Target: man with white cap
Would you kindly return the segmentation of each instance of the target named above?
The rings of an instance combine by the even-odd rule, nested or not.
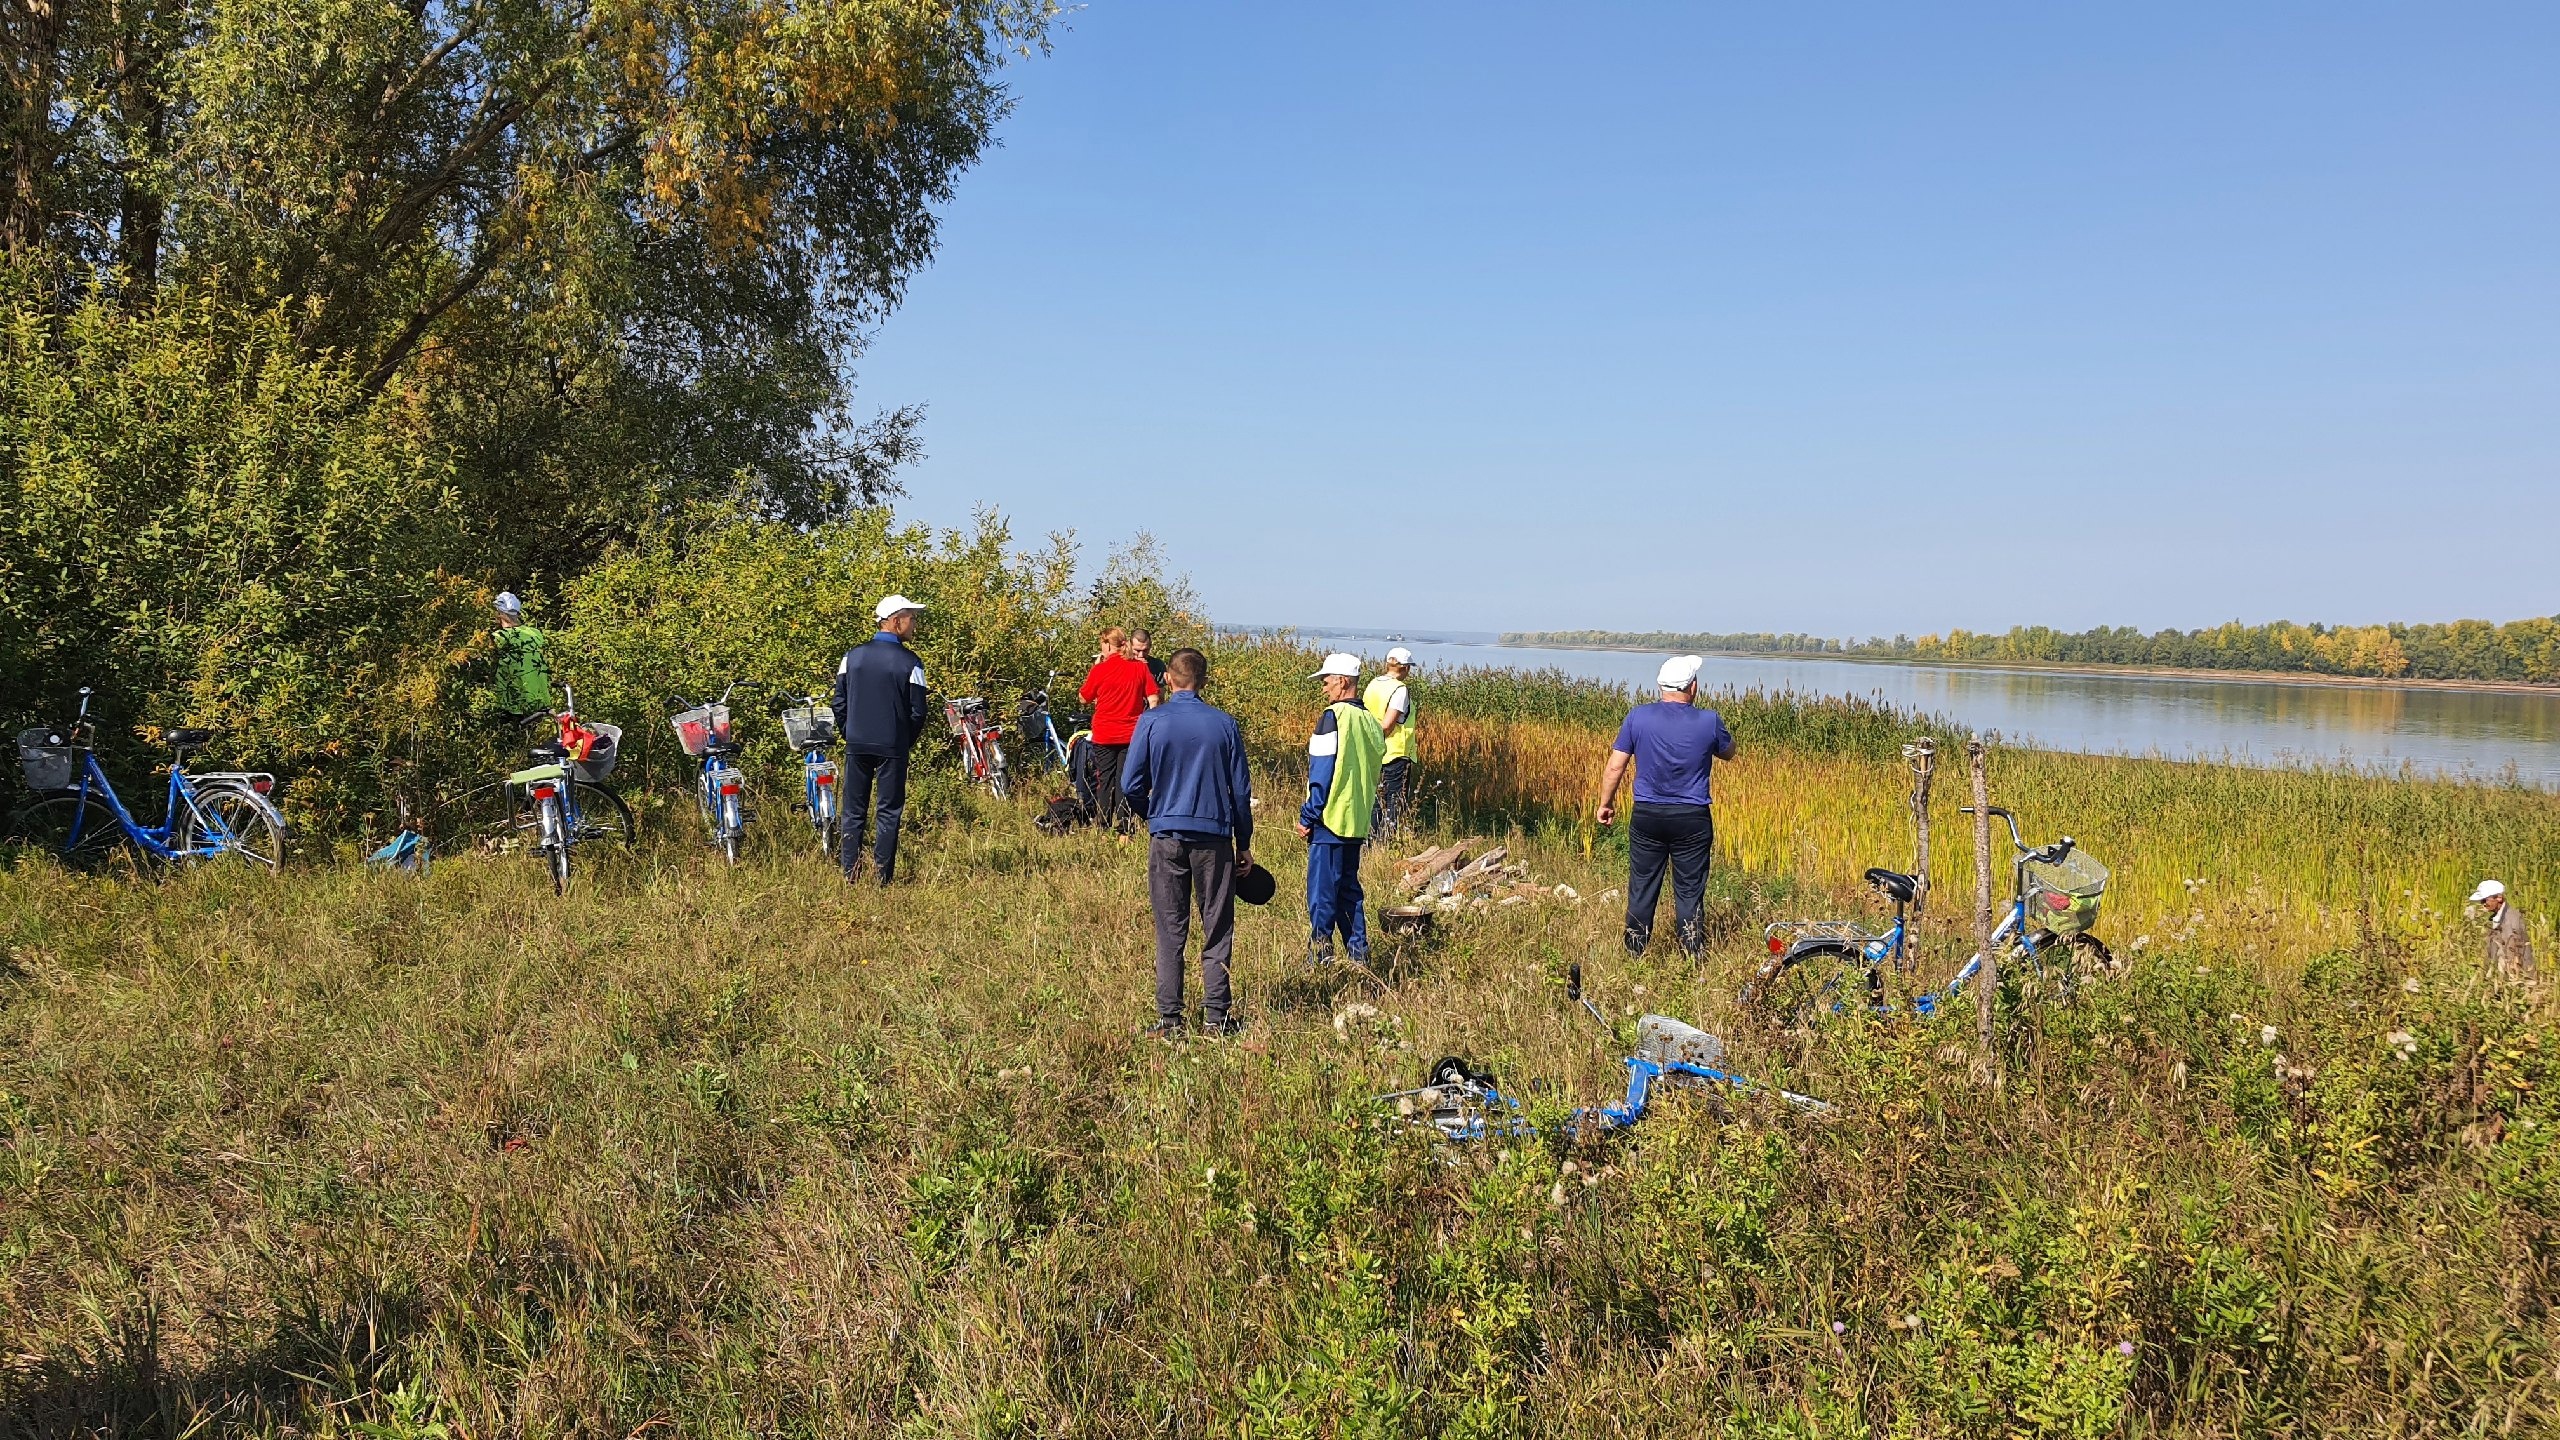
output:
[[[2536,975],[2536,964],[2523,917],[2510,902],[2502,882],[2490,878],[2481,882],[2469,898],[2471,903],[2484,906],[2488,912],[2487,957],[2491,969],[2504,979],[2527,980]]]
[[[1310,678],[1321,680],[1327,704],[1309,743],[1309,791],[1297,818],[1296,832],[1310,844],[1307,879],[1311,931],[1310,964],[1327,964],[1333,959],[1333,936],[1339,931],[1350,960],[1365,965],[1369,950],[1358,867],[1363,840],[1371,833],[1385,741],[1378,723],[1358,701],[1359,657],[1337,651]]]
[[[846,751],[841,864],[848,884],[856,878],[866,819],[877,786],[872,865],[881,885],[893,881],[899,828],[902,818],[910,750],[924,729],[927,712],[927,683],[921,660],[908,645],[924,605],[901,594],[891,594],[874,607],[879,629],[869,641],[846,652],[834,682],[833,711]]]
[[[1613,823],[1617,790],[1631,761],[1636,773],[1629,837],[1630,866],[1624,942],[1629,955],[1641,954],[1650,942],[1666,864],[1670,871],[1674,895],[1676,936],[1693,960],[1703,951],[1703,896],[1713,844],[1710,774],[1716,760],[1733,758],[1736,744],[1716,711],[1696,706],[1701,657],[1681,656],[1664,661],[1657,674],[1660,701],[1636,707],[1622,725],[1605,768],[1596,819],[1602,827]]]
[[[554,701],[547,665],[547,637],[541,631],[523,622],[521,600],[510,591],[501,591],[492,602],[500,627],[491,637],[496,653],[494,668],[495,701],[500,714],[511,723],[551,709]]]
[[[1408,682],[1413,666],[1412,651],[1400,645],[1386,652],[1385,672],[1371,681],[1362,694],[1363,706],[1379,724],[1385,743],[1378,798],[1377,832],[1382,838],[1400,834],[1409,800],[1415,748],[1412,702]]]

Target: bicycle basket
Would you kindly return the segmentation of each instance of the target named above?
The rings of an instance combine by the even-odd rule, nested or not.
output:
[[[2063,936],[2084,933],[2095,925],[2111,873],[2104,864],[2076,848],[2057,863],[2029,862],[2026,868],[2026,915],[2029,923]]]
[[[793,705],[782,712],[782,721],[788,742],[794,749],[804,750],[832,745],[839,738],[831,707],[820,704]]]
[[[686,755],[700,758],[713,743],[730,744],[732,729],[729,708],[723,704],[709,704],[681,712],[670,719]]]
[[[41,792],[72,789],[76,782],[76,763],[74,749],[63,734],[44,727],[36,727],[21,732],[17,738],[18,753],[24,780],[30,790]]]
[[[620,727],[599,723],[585,728],[593,735],[582,758],[573,759],[567,767],[575,778],[592,783],[600,783],[611,775],[618,760],[619,741],[622,733]]]
[[[960,697],[946,701],[946,720],[953,734],[964,734],[971,728],[971,721],[983,722],[988,714],[988,706],[982,697]]]

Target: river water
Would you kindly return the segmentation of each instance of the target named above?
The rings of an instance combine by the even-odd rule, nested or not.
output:
[[[1752,688],[1874,698],[2042,748],[2272,765],[2318,763],[2392,773],[2411,772],[2560,789],[2560,694],[2290,683],[2049,670],[2019,670],[1755,656],[1706,656],[1703,678],[1707,688]],[[1502,647],[1480,639],[1416,634],[1404,641],[1424,667],[1498,666],[1649,685],[1662,655],[1629,652]],[[1298,632],[1303,641],[1377,657],[1393,643],[1382,636]]]

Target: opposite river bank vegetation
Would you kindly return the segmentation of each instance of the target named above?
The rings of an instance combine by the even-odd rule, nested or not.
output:
[[[2338,626],[2284,622],[2250,625],[2236,621],[2203,629],[2145,632],[2129,627],[2100,627],[2078,633],[2026,625],[1996,634],[1955,630],[1939,635],[1834,639],[1799,633],[1632,632],[1579,630],[1504,633],[1499,642],[1507,646],[1695,651],[1956,664],[2079,666],[2503,685],[2560,686],[2560,616],[2499,623],[2474,619],[2439,623]]]

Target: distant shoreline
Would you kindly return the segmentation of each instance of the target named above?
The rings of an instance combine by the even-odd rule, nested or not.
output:
[[[2037,674],[2077,674],[2100,678],[2112,676],[2260,683],[2340,688],[2457,691],[2533,695],[2560,698],[2560,686],[2524,682],[2351,676],[2293,672],[2199,669],[2076,662],[1986,661],[1790,651],[1708,649],[1692,652],[1729,658],[1833,661],[1850,663]],[[1499,640],[1485,649],[1557,649],[1649,654],[1669,653],[1661,647],[1591,643],[1568,646],[1529,646]]]

